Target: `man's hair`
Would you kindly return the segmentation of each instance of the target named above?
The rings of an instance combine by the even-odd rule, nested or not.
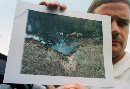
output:
[[[130,0],[93,0],[93,1],[89,7],[87,12],[89,13],[93,13],[95,9],[103,4],[110,3],[122,2],[128,5],[130,10]]]

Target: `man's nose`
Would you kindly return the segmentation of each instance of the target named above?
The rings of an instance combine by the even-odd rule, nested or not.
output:
[[[112,21],[111,25],[112,33],[112,37],[114,38],[118,37],[120,31],[120,27],[118,25],[116,21]]]
[[[120,27],[118,25],[116,21],[112,21],[111,25],[111,29],[113,34],[118,35],[120,31]]]

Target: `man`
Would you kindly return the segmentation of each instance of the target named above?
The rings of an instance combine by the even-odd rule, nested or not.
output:
[[[130,58],[130,54],[124,51],[126,47],[127,43],[128,36],[129,32],[130,14],[130,1],[128,0],[93,0],[92,4],[91,5],[88,10],[88,13],[91,13],[105,15],[111,16],[111,23],[112,41],[112,62],[114,66],[114,71],[115,85],[115,89],[130,89]],[[48,8],[53,9],[60,8],[60,10],[65,10],[66,8],[66,6],[60,4],[56,2],[57,3],[51,3],[41,2],[40,5],[46,5]],[[78,84],[68,84],[60,87],[58,88],[62,89],[67,89],[71,88],[76,89],[82,89],[86,88]],[[93,88],[96,89],[98,88]]]

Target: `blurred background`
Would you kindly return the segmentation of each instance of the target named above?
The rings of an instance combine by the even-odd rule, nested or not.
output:
[[[12,31],[13,23],[15,12],[17,0],[10,0],[12,1],[6,0],[0,0],[0,53],[7,55],[8,55],[9,47],[11,36]],[[89,6],[92,1],[93,0],[43,0],[48,2],[57,1],[59,2],[67,5],[67,10],[82,12],[87,12],[87,10]],[[43,1],[41,0],[21,0],[24,1],[29,2],[35,4],[39,4],[39,2]],[[126,50],[130,52],[130,36],[129,34],[129,39],[128,44]]]

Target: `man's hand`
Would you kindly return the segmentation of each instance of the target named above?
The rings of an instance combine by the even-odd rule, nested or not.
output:
[[[54,2],[49,2],[43,1],[39,3],[39,5],[43,5],[48,7],[49,9],[54,10],[52,9],[57,9],[58,8],[62,11],[67,9],[66,5],[62,4],[60,4],[60,3],[56,1]]]
[[[73,84],[68,84],[58,87],[58,89],[88,89],[88,88],[82,85],[75,83]]]
[[[54,87],[56,86],[50,85],[46,85],[46,88],[49,89],[88,89],[88,88],[84,86],[77,83],[71,83],[69,84],[63,85],[57,88]]]
[[[56,89],[55,86],[51,85],[45,85],[46,89]]]

